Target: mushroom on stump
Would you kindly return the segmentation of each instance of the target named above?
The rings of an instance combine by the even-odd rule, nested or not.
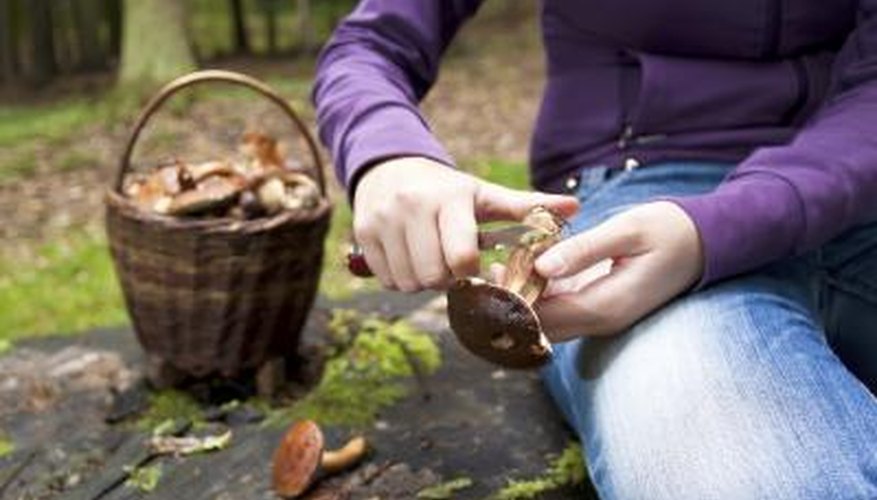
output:
[[[534,262],[538,256],[561,239],[563,220],[542,207],[537,207],[521,223],[530,228],[511,250],[502,283],[493,284],[479,278],[465,278],[457,280],[448,292],[448,313],[451,328],[464,346],[476,355],[503,367],[515,369],[529,369],[541,366],[550,361],[552,354],[551,346],[542,329],[540,321],[533,307],[546,286],[546,280],[534,271]]]
[[[356,465],[367,453],[367,444],[364,438],[359,435],[337,450],[329,451],[324,450],[325,442],[323,434],[318,425],[309,419],[295,423],[284,435],[280,445],[275,452],[273,462],[273,486],[276,493],[285,498],[296,498],[305,492],[317,481]]]

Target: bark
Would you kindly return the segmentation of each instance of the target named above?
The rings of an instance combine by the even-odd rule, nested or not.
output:
[[[195,60],[186,28],[185,3],[177,0],[125,0],[123,15],[123,35],[120,77],[121,84],[138,86],[160,84],[196,69]]]
[[[251,52],[245,18],[244,6],[242,0],[229,0],[229,4],[231,12],[232,30],[232,34],[234,46],[234,53],[247,54]]]

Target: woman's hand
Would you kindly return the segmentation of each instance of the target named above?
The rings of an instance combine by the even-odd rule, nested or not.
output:
[[[610,219],[596,227],[565,240],[550,249],[538,258],[535,265],[538,272],[550,280],[546,292],[536,306],[546,332],[552,341],[559,342],[579,336],[612,335],[627,329],[640,319],[685,291],[700,279],[703,269],[703,257],[698,232],[693,222],[683,210],[671,202],[654,202],[633,208]]]
[[[570,216],[578,210],[577,198],[513,190],[489,183],[425,158],[407,157],[387,161],[371,168],[360,180],[354,197],[354,234],[372,271],[385,287],[409,292],[446,286],[452,275],[458,277],[476,275],[479,269],[479,253],[477,245],[477,223],[492,220],[521,220],[534,206],[542,205],[564,216]]]

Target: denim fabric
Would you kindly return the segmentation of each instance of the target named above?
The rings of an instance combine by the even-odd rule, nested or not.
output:
[[[877,386],[877,225],[854,230],[811,254],[790,258],[744,276],[725,281],[681,297],[615,338],[583,338],[555,346],[555,360],[543,372],[549,391],[583,442],[591,478],[603,499],[773,499],[877,499],[877,401],[866,385]],[[710,192],[732,168],[729,164],[659,164],[628,171],[585,169],[577,192],[584,206],[571,227],[573,232],[584,230],[631,206],[661,197]]]

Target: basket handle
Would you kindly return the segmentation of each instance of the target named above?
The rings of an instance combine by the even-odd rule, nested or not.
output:
[[[222,82],[234,84],[246,87],[259,93],[279,106],[288,116],[305,139],[314,161],[314,173],[321,193],[324,199],[327,195],[322,161],[315,140],[300,117],[296,113],[290,104],[272,89],[262,82],[244,74],[223,70],[205,70],[194,72],[175,79],[163,87],[147,104],[138,117],[128,139],[120,162],[114,188],[121,193],[125,173],[129,170],[131,159],[135,145],[143,129],[149,120],[165,101],[180,90],[199,83],[208,82]]]

